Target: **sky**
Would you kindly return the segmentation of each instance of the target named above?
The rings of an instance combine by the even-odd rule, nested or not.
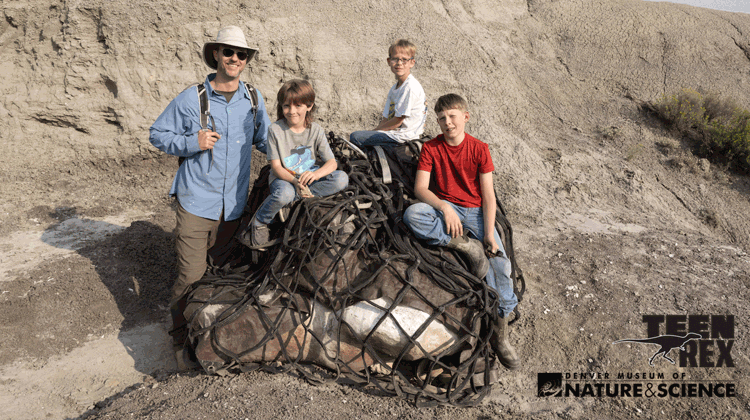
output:
[[[739,12],[750,13],[750,0],[668,0],[672,3],[678,3],[701,7],[734,12]],[[645,0],[648,1],[658,1],[656,0]]]

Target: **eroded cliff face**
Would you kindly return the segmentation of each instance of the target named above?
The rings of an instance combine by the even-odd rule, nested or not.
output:
[[[587,85],[613,93],[618,93],[647,101],[663,94],[670,94],[685,87],[706,89],[727,94],[747,104],[748,100],[746,89],[750,76],[747,70],[750,63],[750,49],[748,34],[750,30],[750,15],[739,13],[731,13],[661,2],[657,3],[597,1],[572,1],[539,4],[531,9],[534,16],[549,23],[556,42],[560,62],[564,64],[572,77]]]
[[[7,176],[19,179],[27,169],[85,161],[116,160],[132,156],[152,157],[160,154],[148,142],[148,127],[175,95],[210,72],[200,57],[202,43],[213,39],[219,27],[232,24],[242,27],[249,41],[259,47],[260,54],[243,75],[263,92],[275,120],[275,95],[282,82],[291,78],[310,78],[318,94],[318,119],[326,129],[341,134],[375,125],[386,93],[393,80],[385,61],[388,44],[398,38],[409,38],[419,47],[413,72],[425,88],[430,109],[439,95],[453,91],[464,95],[470,102],[471,120],[466,130],[492,146],[498,190],[514,213],[537,224],[566,208],[606,207],[607,212],[622,205],[621,196],[637,212],[658,213],[673,205],[673,194],[663,189],[648,170],[623,157],[640,144],[650,159],[659,134],[645,127],[636,105],[687,86],[720,92],[750,105],[747,88],[750,76],[750,16],[675,5],[625,0],[614,1],[466,0],[383,2],[270,2],[232,0],[216,2],[40,1],[4,3],[0,40],[0,67],[3,77],[0,105],[0,140],[13,149],[13,158],[0,164]],[[616,127],[617,140],[603,144],[601,128]],[[429,111],[427,133],[438,134],[433,111]],[[633,198],[639,190],[651,190],[658,198]],[[697,210],[692,209],[674,218],[689,220]],[[628,175],[646,169],[640,178]]]
[[[2,114],[9,129],[23,129],[33,137],[36,132],[56,133],[59,158],[71,158],[73,150],[104,157],[149,152],[147,129],[169,100],[191,83],[201,81],[209,71],[200,58],[201,44],[214,38],[219,27],[235,23],[244,29],[249,40],[260,48],[259,58],[250,65],[244,76],[262,90],[272,109],[279,84],[295,76],[312,79],[319,97],[319,120],[338,133],[369,126],[375,122],[392,77],[385,62],[388,44],[400,37],[412,39],[419,47],[415,72],[427,89],[431,101],[444,92],[455,91],[495,104],[491,111],[480,100],[474,110],[478,117],[489,111],[488,123],[509,123],[529,103],[517,103],[522,89],[513,88],[514,94],[500,95],[498,90],[515,82],[514,56],[527,54],[511,46],[512,32],[518,32],[516,19],[529,19],[525,3],[516,1],[498,5],[479,2],[473,4],[406,2],[396,8],[389,4],[320,2],[315,4],[273,4],[237,1],[210,3],[176,4],[172,2],[135,3],[122,1],[87,2],[38,2],[4,6],[2,49],[4,76]],[[438,129],[430,117],[433,133]]]

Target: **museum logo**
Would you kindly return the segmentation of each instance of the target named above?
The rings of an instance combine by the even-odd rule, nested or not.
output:
[[[538,397],[544,397],[553,396],[558,397],[562,395],[563,376],[562,373],[538,373]]]
[[[671,375],[654,372],[582,372],[550,373],[538,373],[537,397],[612,398],[732,398],[737,397],[737,388],[736,383],[730,380],[719,380],[691,379],[683,372],[676,372]]]
[[[677,364],[681,367],[734,367],[731,351],[734,343],[734,315],[644,315],[642,319],[646,326],[646,338],[627,338],[615,341],[611,344],[626,343],[639,343],[659,346],[648,360],[649,365],[654,366],[655,362],[663,359],[673,364]],[[674,349],[680,354],[670,356]]]
[[[651,370],[647,371],[591,372],[552,372],[538,373],[537,397],[607,398],[731,398],[737,396],[737,385],[731,378],[707,379],[703,371],[697,378],[691,378],[687,372],[673,372],[670,374]],[[691,367],[734,368],[734,363],[731,352],[735,341],[734,315],[644,315],[642,319],[645,326],[645,338],[635,337],[616,340],[612,344],[631,343],[653,346],[653,354],[649,350],[648,364],[653,367],[665,362],[681,367]],[[727,372],[722,369],[710,372]],[[624,347],[612,346],[626,351]]]

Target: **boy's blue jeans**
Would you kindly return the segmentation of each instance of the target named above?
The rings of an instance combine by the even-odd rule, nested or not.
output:
[[[296,192],[296,188],[289,182],[276,178],[270,185],[270,195],[266,198],[258,209],[255,215],[257,221],[263,224],[269,224],[277,213],[286,205],[300,199]],[[344,171],[336,170],[330,174],[310,184],[309,188],[314,196],[321,197],[334,194],[346,188],[349,180],[348,176]]]
[[[404,222],[409,226],[416,236],[431,245],[445,246],[451,241],[451,236],[446,233],[446,225],[442,212],[425,203],[417,203],[406,209],[404,216]],[[489,286],[496,290],[499,296],[499,313],[501,317],[507,317],[517,305],[518,300],[513,290],[513,283],[510,277],[511,273],[511,264],[506,254],[501,240],[493,225],[494,236],[499,248],[499,252],[503,256],[490,258],[490,269],[486,275],[485,280]],[[484,236],[484,230],[483,211],[481,207],[473,208],[462,207],[444,200],[442,200],[452,206],[462,223],[464,230],[468,231],[469,236],[473,237],[483,242]]]
[[[398,141],[393,139],[382,131],[356,131],[350,134],[350,142],[361,148],[365,146],[374,146],[378,145],[382,146],[387,145],[400,144]]]

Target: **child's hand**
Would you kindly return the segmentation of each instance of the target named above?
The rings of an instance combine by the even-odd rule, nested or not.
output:
[[[450,206],[446,205],[444,209],[441,210],[443,214],[446,225],[446,233],[452,237],[455,238],[463,235],[463,227],[460,219],[454,209]]]
[[[299,176],[299,183],[303,186],[307,186],[311,184],[313,182],[317,180],[317,177],[314,172],[306,171]]]
[[[494,235],[495,234],[490,234],[489,236],[485,236],[484,241],[485,244],[487,248],[490,252],[491,254],[495,254],[499,251],[499,247],[495,240]]]
[[[310,190],[307,186],[301,184],[299,181],[295,180],[294,184],[298,195],[302,198],[308,198],[313,197],[313,195]]]

